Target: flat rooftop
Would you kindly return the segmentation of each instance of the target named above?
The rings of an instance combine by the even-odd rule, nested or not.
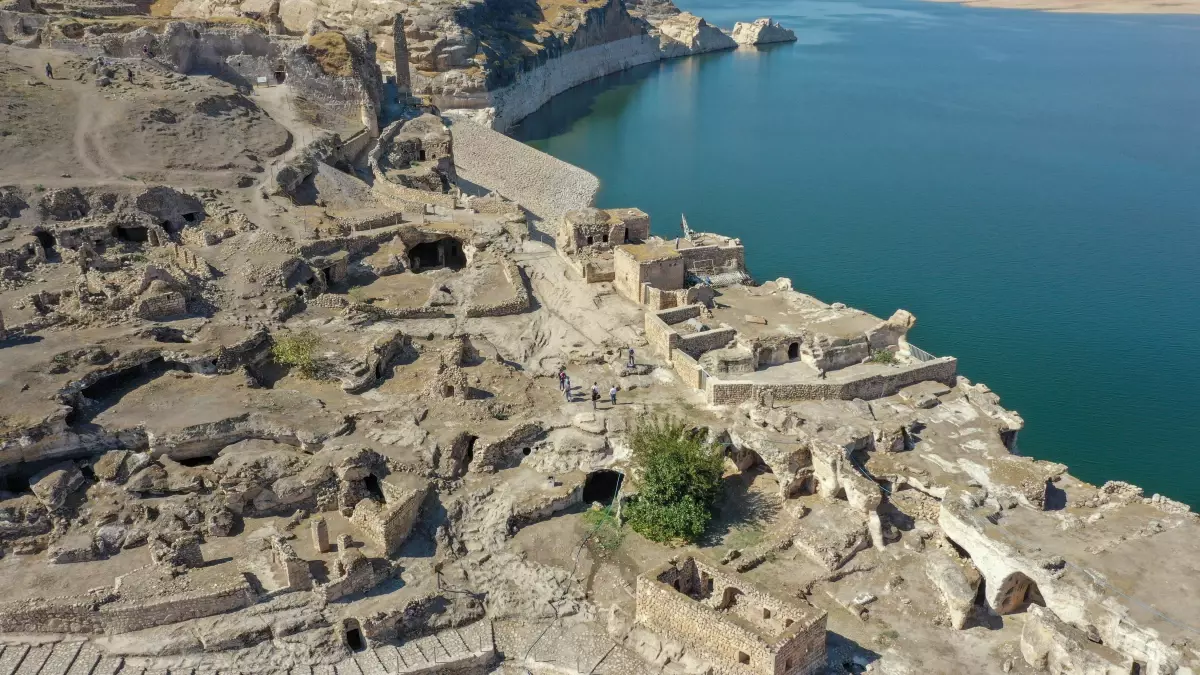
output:
[[[639,244],[623,244],[616,249],[625,252],[639,262],[645,262],[682,257],[671,244],[664,242],[650,242]]]
[[[793,336],[801,333],[829,335],[835,337],[847,337],[861,334],[882,320],[860,310],[849,308],[836,309],[811,296],[793,291],[778,290],[771,284],[758,287],[735,285],[721,288],[716,298],[710,325],[726,324],[736,329],[742,338],[752,339],[776,335]],[[767,320],[765,324],[750,320],[749,316]]]

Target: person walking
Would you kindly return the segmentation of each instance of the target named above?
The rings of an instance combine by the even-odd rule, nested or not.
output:
[[[45,72],[47,78],[52,80],[54,79],[53,72],[51,64],[48,61],[45,66]]]
[[[560,389],[560,391],[563,391],[565,387],[565,380],[566,376],[564,367],[560,367],[557,373],[557,378]]]
[[[615,407],[617,403],[617,389],[616,385],[613,385],[610,390],[609,393],[610,398],[611,406]]]
[[[631,368],[635,367],[636,363],[635,358],[635,352],[633,347],[630,347],[628,351],[628,367]]]
[[[598,387],[598,383],[593,383],[591,391],[591,399],[593,407],[593,411],[597,409],[598,402],[600,398],[600,395]]]
[[[571,385],[570,378],[564,374],[563,388],[565,399],[568,403],[571,402]]]

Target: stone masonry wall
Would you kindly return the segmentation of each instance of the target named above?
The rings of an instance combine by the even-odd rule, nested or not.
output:
[[[680,339],[680,334],[669,326],[701,315],[701,305],[690,305],[656,312],[647,312],[644,321],[644,326],[646,337],[652,352],[663,357],[668,357]]]
[[[685,384],[695,389],[704,389],[706,377],[703,370],[697,360],[681,350],[673,350],[671,353],[671,363],[675,371],[681,378]]]
[[[745,269],[745,257],[744,246],[717,246],[713,245],[679,249],[679,254],[684,258],[687,271],[694,274],[702,274]]]
[[[123,633],[166,624],[231,612],[250,606],[256,601],[254,591],[243,575],[236,581],[190,593],[108,604],[100,607],[101,621],[107,633]]]
[[[739,577],[727,574],[716,568],[689,559],[678,566],[670,565],[642,574],[637,581],[637,620],[665,637],[676,639],[713,658],[716,671],[733,675],[792,675],[817,673],[825,664],[825,613],[818,610],[799,607],[788,601],[772,596]],[[760,625],[767,634],[778,636],[770,640],[747,626]],[[688,593],[704,594],[705,589],[692,586],[708,584],[707,597],[698,600]],[[738,620],[732,620],[727,613],[737,614]]]
[[[724,327],[682,336],[677,341],[676,348],[687,353],[696,359],[705,352],[724,347],[734,340],[737,335],[736,328]]]
[[[467,317],[491,317],[504,316],[521,313],[529,310],[531,306],[531,300],[529,291],[519,267],[510,260],[505,260],[503,267],[504,274],[514,292],[514,297],[500,302],[484,305],[471,305],[467,307],[465,313]]]
[[[771,392],[777,401],[801,400],[851,400],[857,398],[869,400],[893,394],[903,388],[919,382],[936,381],[953,386],[957,373],[957,361],[952,357],[942,357],[931,361],[898,368],[886,375],[874,375],[847,382],[830,382],[786,384],[762,384],[751,382],[708,379],[707,396],[711,405],[734,405],[755,398],[762,393]]]
[[[407,492],[393,503],[381,506],[370,500],[362,500],[355,508],[351,520],[369,538],[390,557],[406,540],[419,513],[426,492],[424,488]]]

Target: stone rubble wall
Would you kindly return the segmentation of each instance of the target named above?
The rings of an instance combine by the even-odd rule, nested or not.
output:
[[[478,443],[473,451],[474,455],[470,465],[470,470],[478,472],[493,472],[516,465],[523,457],[522,448],[531,446],[545,431],[541,424],[535,422],[518,425],[501,438],[480,447]]]
[[[734,405],[754,399],[765,393],[771,393],[777,401],[814,400],[851,400],[858,398],[869,400],[894,394],[905,387],[924,381],[938,381],[952,386],[957,375],[957,360],[952,357],[942,357],[933,361],[896,368],[894,372],[887,375],[874,375],[847,382],[833,382],[782,384],[767,384],[751,382],[708,379],[707,396],[711,405]]]
[[[505,259],[503,266],[503,272],[514,293],[514,297],[500,302],[484,305],[469,305],[465,310],[465,316],[471,318],[504,316],[526,312],[531,308],[531,299],[529,290],[520,268],[513,261]]]
[[[475,190],[464,184],[461,188],[466,192],[494,192],[524,207],[548,224],[557,224],[567,211],[592,206],[600,186],[598,177],[502,134],[455,115],[449,122],[454,148],[455,170],[461,182],[476,186]]]
[[[257,598],[245,576],[239,575],[236,580],[188,593],[125,601],[111,591],[104,595],[67,597],[25,600],[0,604],[0,633],[58,633],[109,634],[122,633],[235,611],[254,604]]]

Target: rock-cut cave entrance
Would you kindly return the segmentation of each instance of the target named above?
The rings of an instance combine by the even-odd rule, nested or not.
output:
[[[346,619],[343,623],[343,627],[346,644],[353,652],[360,652],[366,650],[366,642],[361,630],[359,622],[355,619]]]
[[[608,470],[596,470],[587,475],[584,486],[582,499],[584,504],[599,503],[607,505],[613,501],[620,483],[622,474],[618,471]]]
[[[451,237],[446,237],[430,242],[424,242],[416,245],[410,250],[409,255],[410,268],[415,272],[444,267],[454,270],[462,269],[467,263],[465,254],[461,241]]]

